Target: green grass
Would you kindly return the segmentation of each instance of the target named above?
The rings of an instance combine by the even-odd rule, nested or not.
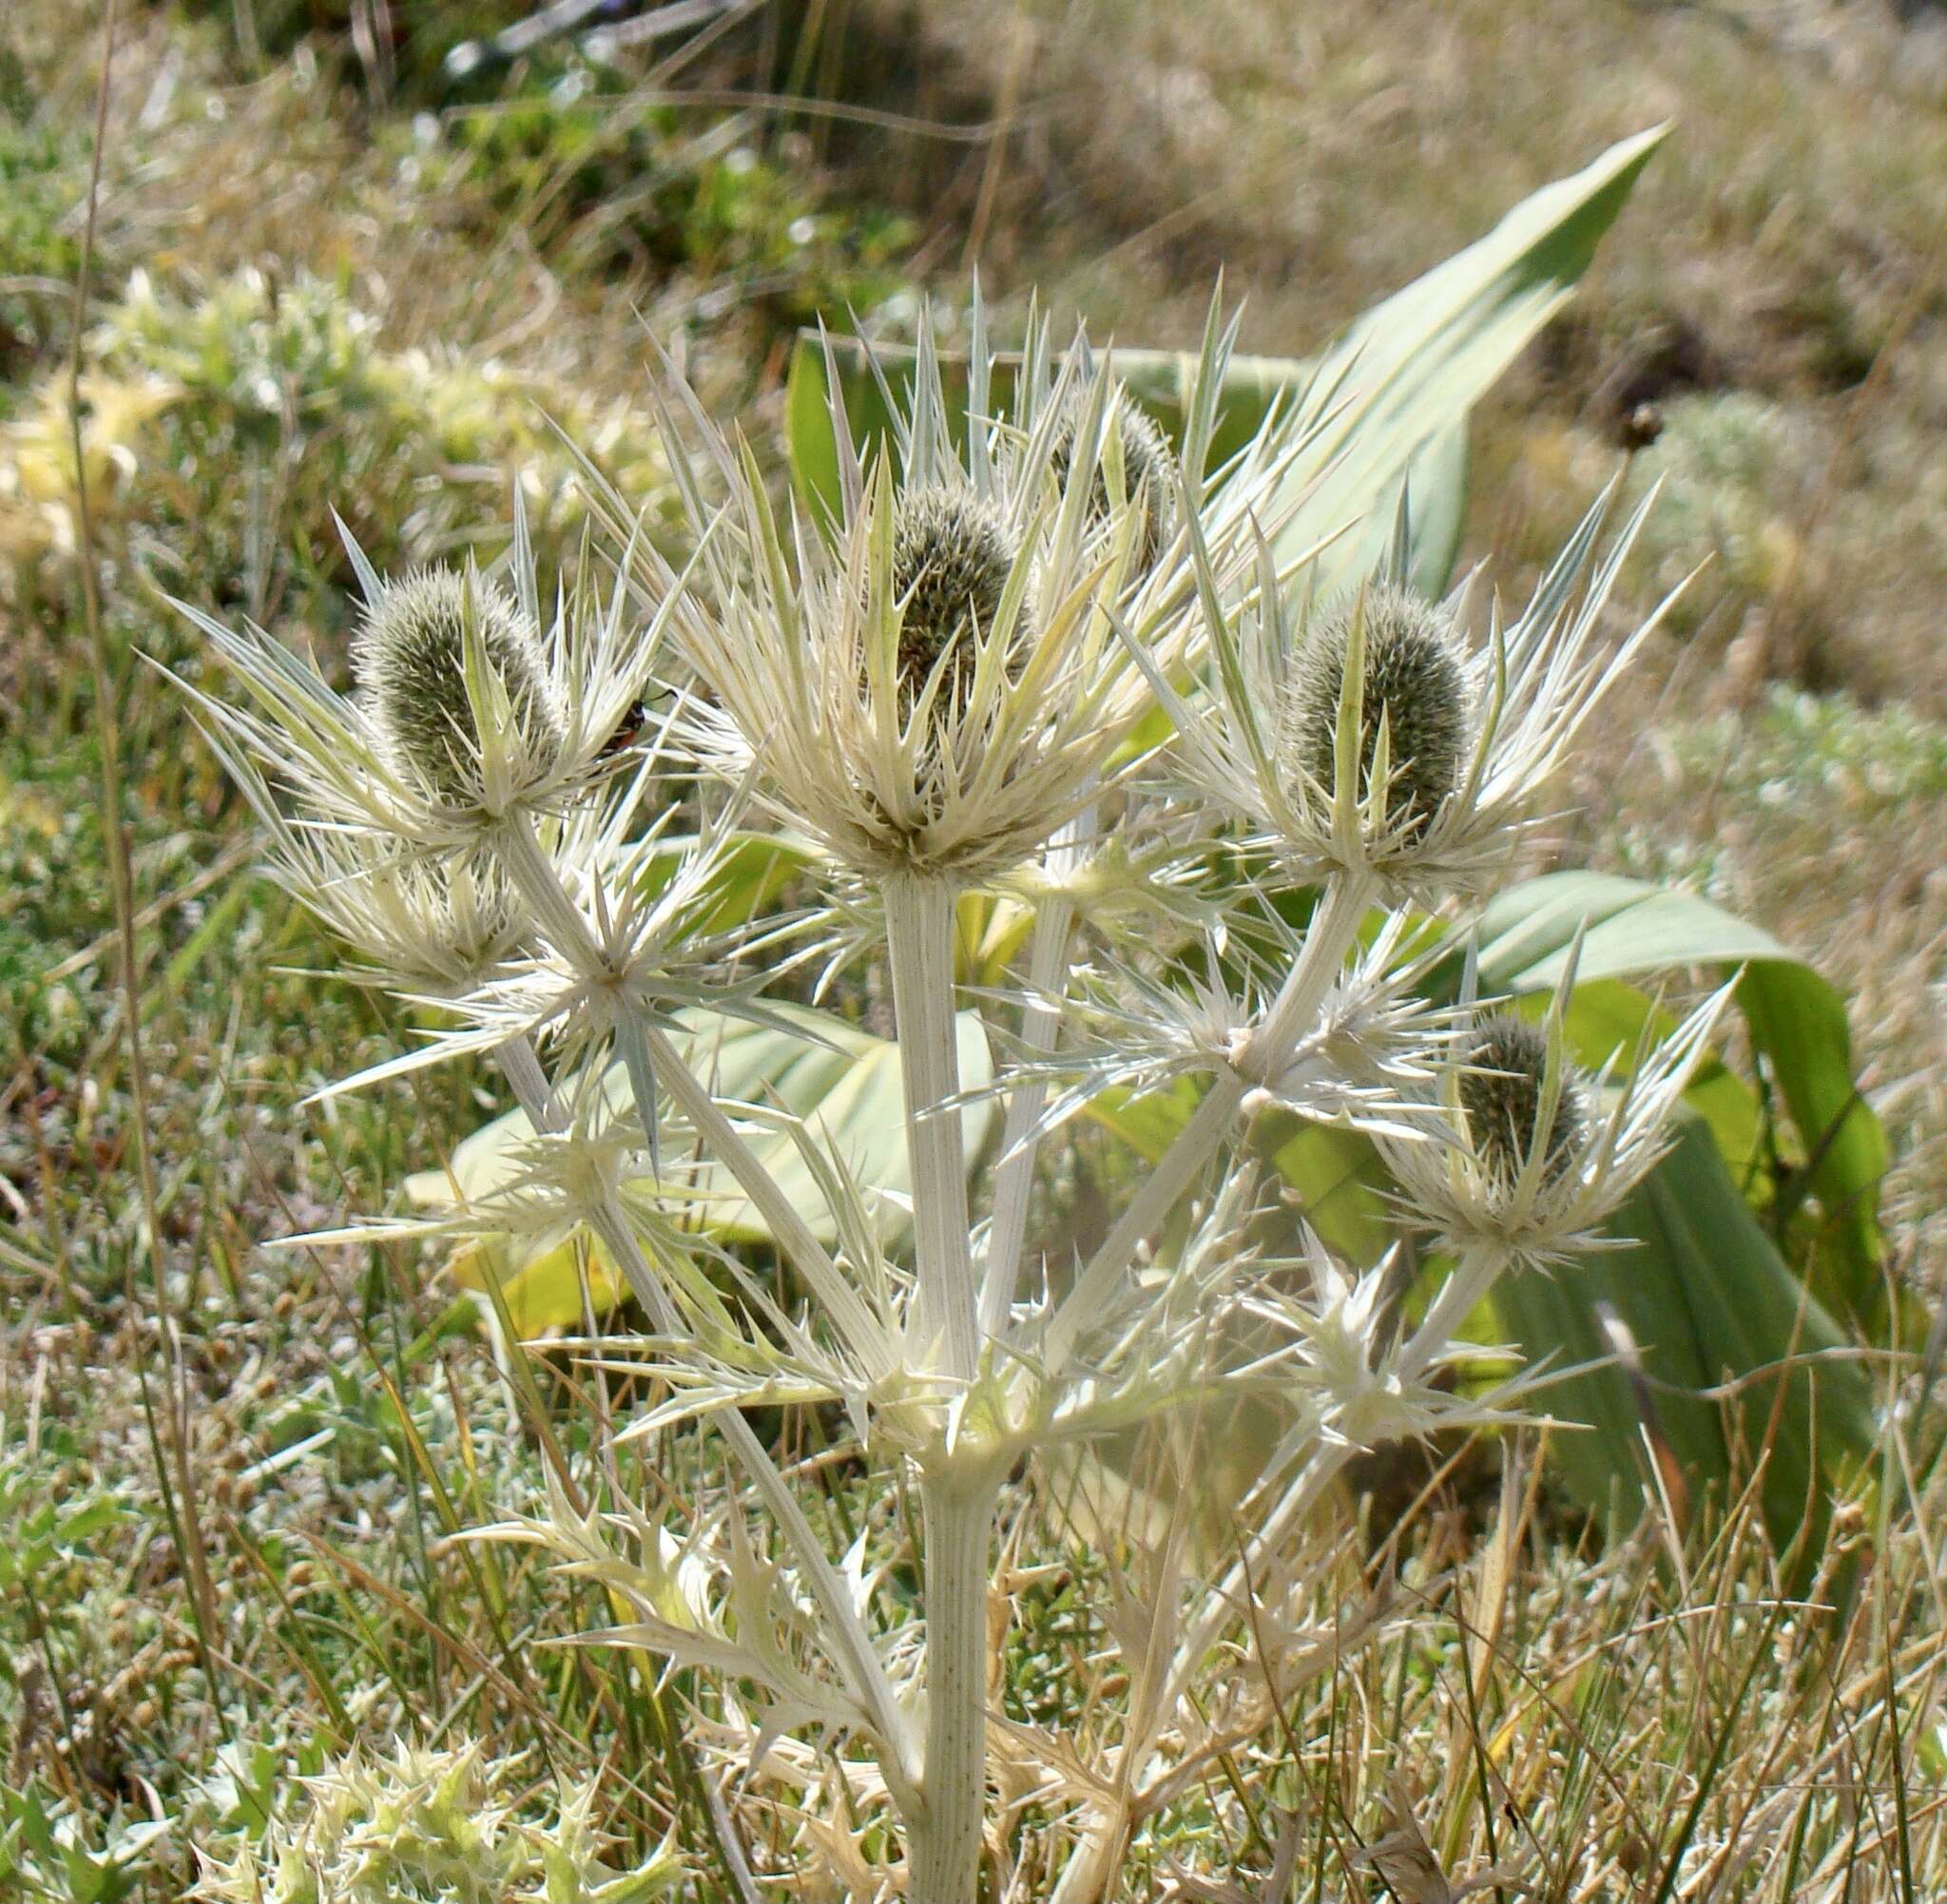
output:
[[[270,8],[124,9],[95,293],[87,319],[89,481],[124,756],[159,1235],[145,1234],[71,515],[65,375],[96,53],[62,0],[27,0],[0,29],[0,1897],[176,1899],[204,1846],[303,1802],[296,1779],[359,1739],[474,1732],[542,1775],[600,1773],[605,1823],[628,1854],[709,1836],[644,1679],[543,1644],[604,1615],[517,1550],[449,1540],[533,1494],[552,1434],[579,1454],[588,1434],[565,1359],[542,1364],[539,1414],[512,1401],[483,1317],[428,1262],[395,1250],[271,1251],[266,1240],[375,1208],[500,1101],[462,1068],[305,1110],[306,1092],[395,1048],[399,1010],[328,977],[329,949],[248,866],[247,831],[180,702],[142,657],[193,657],[162,587],[342,654],[347,574],[328,516],[338,506],[384,562],[419,561],[463,543],[520,461],[555,537],[575,527],[543,411],[565,420],[641,493],[659,480],[637,404],[641,313],[761,434],[777,420],[781,339],[812,311],[885,306],[978,259],[1004,309],[1035,279],[1134,343],[1191,343],[1217,262],[1250,303],[1245,347],[1297,352],[1618,132],[1681,115],[1581,304],[1480,419],[1472,544],[1513,584],[1617,461],[1616,392],[1663,405],[1665,430],[1630,479],[1668,476],[1667,505],[1630,587],[1642,597],[1708,552],[1718,558],[1647,683],[1564,790],[1563,853],[1692,881],[1810,952],[1852,995],[1867,1087],[1899,1149],[1888,1211],[1902,1270],[1935,1291],[1947,1268],[1946,882],[1928,845],[1947,825],[1947,685],[1936,651],[1947,538],[1936,250],[1947,114],[1863,7],[1799,45],[1792,10],[1473,1],[1284,10],[1266,0],[913,8],[914,33],[889,37],[890,5],[835,2],[768,40],[763,20],[645,101],[609,83],[579,94],[545,63],[506,111],[488,94],[445,108],[425,60],[378,86],[341,38],[308,44]],[[1545,1504],[1508,1546],[1505,1592],[1489,1595],[1479,1491],[1440,1492],[1402,1536],[1401,1623],[1209,1764],[1133,1846],[1128,1894],[1154,1895],[1179,1864],[1260,1884],[1289,1845],[1295,1895],[1355,1894],[1346,1858],[1382,1833],[1385,1772],[1399,1765],[1448,1872],[1515,1860],[1539,1897],[1902,1898],[1937,1894],[1947,1871],[1933,1522],[1918,1509],[1881,1529],[1846,1516],[1814,1610],[1789,1606],[1750,1517],[1583,1555]],[[1016,1719],[1089,1737],[1089,1684],[1107,1665],[1055,1536],[1040,1528],[1018,1599]],[[756,79],[920,119],[1013,121],[1003,146],[662,95]],[[1303,1611],[1323,1630],[1370,1586],[1350,1542]],[[868,1511],[834,1480],[833,1516]]]

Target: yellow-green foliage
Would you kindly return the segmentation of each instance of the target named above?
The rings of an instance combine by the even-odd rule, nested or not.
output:
[[[340,510],[382,567],[425,561],[464,539],[479,516],[502,510],[506,483],[517,470],[537,518],[557,532],[575,517],[565,490],[569,466],[550,418],[635,493],[654,496],[663,485],[658,452],[645,421],[618,404],[594,406],[565,386],[487,355],[386,345],[380,321],[345,284],[301,271],[285,280],[248,268],[205,284],[168,284],[140,269],[87,338],[82,453],[97,530],[121,530],[165,582],[186,571],[261,614],[287,605],[289,592],[337,575],[341,559],[330,511]],[[65,375],[48,373],[0,435],[0,570],[21,577],[73,546],[76,484]]]

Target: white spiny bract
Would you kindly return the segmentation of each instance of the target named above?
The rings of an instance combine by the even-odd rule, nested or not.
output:
[[[1161,487],[1180,488],[1154,453],[1154,430],[1081,340],[1054,363],[1045,324],[1031,319],[1005,421],[993,401],[1002,374],[976,308],[962,453],[956,453],[931,318],[922,319],[909,401],[895,413],[895,446],[860,453],[840,400],[831,406],[842,506],[835,523],[809,522],[794,499],[781,514],[747,446],[725,439],[671,369],[657,393],[699,556],[692,587],[650,540],[635,539],[632,563],[646,600],[671,605],[680,648],[711,692],[690,711],[695,746],[721,774],[751,777],[760,800],[855,871],[980,882],[1017,868],[1113,776],[1114,754],[1151,702],[1128,647],[1133,640],[1167,665],[1192,635],[1195,578],[1185,535],[1160,538]],[[1247,557],[1241,531],[1249,520],[1277,520],[1284,435],[1274,417],[1205,498],[1206,560],[1227,567]],[[1197,373],[1200,389],[1221,382],[1231,340],[1213,324]],[[627,504],[608,498],[611,527],[628,522]]]
[[[1179,731],[1172,763],[1189,791],[1254,829],[1254,840],[1302,881],[1351,874],[1373,879],[1381,894],[1431,902],[1478,894],[1504,870],[1516,844],[1540,817],[1535,795],[1561,763],[1583,722],[1660,622],[1668,601],[1613,652],[1599,641],[1605,608],[1654,496],[1645,499],[1598,559],[1597,545],[1616,492],[1614,484],[1586,516],[1516,620],[1504,625],[1497,601],[1478,640],[1465,633],[1472,585],[1442,606],[1416,602],[1393,574],[1374,578],[1345,598],[1316,606],[1279,580],[1268,541],[1260,546],[1258,583],[1243,606],[1207,616],[1210,660],[1194,701],[1159,671],[1151,677]],[[1213,586],[1205,603],[1225,600]]]
[[[355,649],[357,689],[340,693],[317,668],[254,625],[238,634],[192,606],[180,604],[249,693],[247,703],[220,702],[191,688],[201,711],[231,744],[250,756],[314,825],[372,834],[419,854],[474,848],[508,825],[567,815],[627,761],[613,749],[649,678],[663,633],[662,620],[633,616],[619,580],[604,599],[588,568],[564,584],[545,622],[523,508],[516,490],[511,591],[473,568],[418,572],[393,584],[380,579],[347,534],[347,547],[363,588],[365,623]]]
[[[666,362],[655,393],[684,518],[666,546],[590,468],[591,507],[613,539],[611,576],[586,550],[549,615],[519,515],[506,575],[469,567],[384,581],[353,550],[367,605],[349,693],[268,636],[194,617],[246,689],[241,706],[192,689],[207,732],[266,829],[274,873],[349,949],[354,970],[437,1018],[409,1048],[319,1095],[470,1053],[498,1062],[526,1119],[488,1190],[414,1220],[355,1223],[316,1240],[514,1238],[533,1256],[584,1247],[633,1308],[574,1349],[589,1380],[628,1397],[538,1508],[489,1527],[607,1595],[607,1623],[579,1639],[690,1669],[691,1732],[780,1884],[972,1904],[983,1850],[1036,1816],[1055,1904],[1095,1904],[1133,1834],[1254,1723],[1382,1617],[1379,1604],[1323,1611],[1316,1524],[1356,1451],[1507,1417],[1531,1382],[1480,1390],[1460,1326],[1503,1272],[1585,1250],[1652,1162],[1723,1001],[1709,1001],[1663,1044],[1573,1074],[1563,1029],[1574,958],[1538,1026],[1447,985],[1464,914],[1534,818],[1540,788],[1646,629],[1608,655],[1597,628],[1640,513],[1598,560],[1599,505],[1513,623],[1409,594],[1402,550],[1350,593],[1315,603],[1308,566],[1270,552],[1296,504],[1283,480],[1331,410],[1309,396],[1216,470],[1210,453],[1233,334],[1212,312],[1175,450],[1086,341],[1057,358],[1037,317],[1016,357],[994,353],[975,304],[964,406],[952,403],[933,324],[924,320],[890,443],[861,450],[835,398],[836,511],[782,504],[750,446],[726,440]],[[866,1182],[831,1106],[797,1116],[775,1080],[721,1102],[708,1068],[713,1026],[801,1026],[771,999],[793,967],[839,945],[884,955],[903,1098],[904,1184]],[[995,1597],[995,1531],[1033,1510],[1065,1522],[1113,1583],[1099,1626],[1128,1689],[1101,1700],[1100,1760],[993,1707],[1009,1625]],[[1407,1250],[1353,1267],[1319,1240],[1332,1209],[1287,1210],[1245,1145],[1320,1125],[1389,1164],[1397,1196],[1360,1205],[1453,1254],[1421,1321],[1399,1325]],[[1122,1207],[1063,1231],[1036,1149],[1085,1111],[1147,1146]],[[976,1004],[1003,1051],[1004,1134],[969,1184],[957,1015]],[[806,912],[738,914],[732,870],[758,816],[786,824]],[[836,1423],[830,1501],[759,1435],[754,1409]],[[1198,1437],[1246,1407],[1271,1425],[1262,1460],[1224,1484],[1199,1465]],[[778,1259],[760,1267],[708,1234],[728,1185]],[[956,928],[970,906],[987,911],[980,992],[955,986]],[[653,1505],[624,1491],[644,1456],[685,1449]]]
[[[1382,1137],[1381,1148],[1417,1214],[1448,1248],[1536,1265],[1561,1263],[1603,1243],[1602,1223],[1667,1150],[1675,1110],[1729,1000],[1730,986],[1706,998],[1662,1042],[1614,1053],[1596,1076],[1580,1076],[1567,1054],[1563,1024],[1577,968],[1574,954],[1566,962],[1545,1019],[1536,1026],[1464,1000],[1457,1029],[1418,1105],[1437,1141],[1412,1144]]]
[[[1387,916],[1372,939],[1322,991],[1313,1023],[1273,1052],[1260,1039],[1279,989],[1301,956],[1304,937],[1271,912],[1252,923],[1269,946],[1255,952],[1212,928],[1196,942],[1195,970],[1161,975],[1138,957],[1108,951],[1098,964],[1073,971],[1064,1002],[1071,1035],[1056,1053],[1023,1053],[1015,1072],[1064,1086],[1043,1109],[1040,1129],[1053,1129],[1111,1088],[1144,1096],[1180,1079],[1227,1073],[1248,1086],[1240,1108],[1246,1117],[1271,1106],[1317,1122],[1412,1140],[1426,1121],[1423,1102],[1452,1014],[1428,1003],[1422,987],[1445,948],[1421,916],[1401,910]]]

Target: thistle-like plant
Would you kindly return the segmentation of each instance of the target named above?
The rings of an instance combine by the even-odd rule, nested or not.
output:
[[[1031,1802],[1051,1816],[1058,1898],[1102,1895],[1135,1828],[1333,1656],[1313,1617],[1321,1577],[1301,1534],[1354,1451],[1505,1415],[1526,1391],[1455,1389],[1456,1327],[1505,1268],[1579,1251],[1648,1165],[1722,1001],[1592,1078],[1571,1071],[1562,1028],[1569,975],[1541,1025],[1430,995],[1442,927],[1407,904],[1459,906],[1479,894],[1535,815],[1543,782],[1635,643],[1604,659],[1594,633],[1634,522],[1599,558],[1600,505],[1518,618],[1412,596],[1398,557],[1351,591],[1317,600],[1313,552],[1273,553],[1329,400],[1301,402],[1220,463],[1212,449],[1233,333],[1212,317],[1174,449],[1085,341],[1057,358],[1037,320],[1012,358],[993,352],[976,304],[964,402],[950,401],[933,327],[924,323],[889,442],[858,445],[835,397],[836,511],[780,503],[753,447],[725,438],[666,363],[656,398],[685,523],[669,548],[590,470],[591,507],[613,533],[614,578],[569,577],[549,620],[518,518],[506,579],[472,568],[363,582],[368,606],[348,694],[268,638],[197,618],[247,685],[242,706],[198,696],[207,727],[266,824],[280,875],[383,982],[447,1015],[443,1030],[359,1081],[465,1050],[497,1055],[530,1128],[497,1193],[405,1227],[590,1240],[635,1307],[588,1355],[645,1378],[651,1400],[607,1433],[714,1438],[739,1479],[712,1491],[700,1459],[683,1509],[628,1499],[609,1460],[492,1529],[601,1585],[619,1616],[591,1642],[657,1652],[702,1676],[697,1732],[831,1888],[968,1904]],[[1094,1764],[997,1705],[996,1537],[1002,1502],[1073,1508],[1102,1443],[1147,1433],[1184,1454],[1191,1424],[1247,1398],[1280,1423],[1268,1457],[1234,1503],[1235,1548],[1205,1578],[1166,1514],[1110,1619],[1128,1685]],[[766,991],[841,911],[889,973],[907,1144],[902,1187],[864,1180],[830,1130],[759,1091],[720,1099],[707,1070],[709,1025],[788,1026]],[[1373,1139],[1392,1164],[1404,1212],[1458,1263],[1417,1328],[1393,1328],[1392,1269],[1341,1263],[1310,1230],[1274,1260],[1244,1139],[1271,1107]],[[1191,1095],[1195,1107],[1086,1252],[1031,1231],[1037,1154],[1063,1121],[1110,1090]],[[1032,910],[1011,996],[986,1007],[1009,1051],[999,1156],[970,1174],[954,926],[970,898]],[[861,1524],[836,1553],[746,1410],[832,1404],[867,1487]],[[809,918],[725,919],[720,875],[738,831],[770,824],[813,846]],[[778,1251],[781,1282],[704,1237],[713,1185],[728,1180]],[[1228,1644],[1249,1604],[1264,1642],[1252,1681]],[[1341,1641],[1382,1617],[1344,1608]]]

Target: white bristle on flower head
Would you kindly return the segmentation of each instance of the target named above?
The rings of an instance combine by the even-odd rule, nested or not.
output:
[[[1118,516],[1117,498],[1111,488],[1111,463],[1119,463],[1121,502],[1140,516],[1132,561],[1138,576],[1153,569],[1175,535],[1181,484],[1176,458],[1160,426],[1126,391],[1119,391],[1107,419],[1113,442],[1105,442],[1088,490],[1088,520],[1098,532],[1111,528]],[[1066,489],[1077,458],[1079,434],[1087,408],[1078,398],[1070,402],[1058,426],[1049,458],[1050,471],[1059,488]]]
[[[998,509],[963,485],[935,485],[902,490],[894,508],[890,578],[898,618],[896,669],[902,703],[909,707],[921,697],[936,669],[944,667],[947,679],[940,691],[949,707],[964,700],[972,686],[980,641],[996,627],[1018,554],[1018,544]],[[1025,632],[1017,625],[1010,647],[1016,652],[1024,644]]]
[[[1464,783],[1470,748],[1468,684],[1450,614],[1396,586],[1382,583],[1327,610],[1306,635],[1282,709],[1282,740],[1291,773],[1311,782],[1329,800],[1337,792],[1340,710],[1348,693],[1347,669],[1355,645],[1362,654],[1358,731],[1359,799],[1370,800],[1382,729],[1390,771],[1383,796],[1384,823],[1408,848],[1420,839]]]
[[[1463,998],[1457,1028],[1422,1106],[1433,1142],[1401,1142],[1381,1133],[1378,1143],[1410,1207],[1449,1248],[1537,1264],[1558,1263],[1602,1243],[1602,1224],[1667,1149],[1670,1122],[1732,992],[1729,985],[1706,999],[1662,1043],[1615,1051],[1595,1074],[1584,1073],[1568,1055],[1565,1021],[1581,952],[1577,934],[1543,1018],[1536,1022]]]
[[[260,627],[233,630],[189,604],[175,604],[202,632],[247,689],[247,700],[227,703],[182,681],[210,727],[237,754],[254,759],[306,827],[371,835],[375,857],[473,852],[502,827],[568,817],[612,782],[634,747],[667,613],[638,619],[623,579],[603,596],[584,567],[564,582],[546,624],[524,506],[516,488],[508,586],[472,567],[421,570],[391,581],[379,576],[347,530],[344,541],[364,599],[364,621],[355,640],[356,693],[341,693],[318,668]]]

